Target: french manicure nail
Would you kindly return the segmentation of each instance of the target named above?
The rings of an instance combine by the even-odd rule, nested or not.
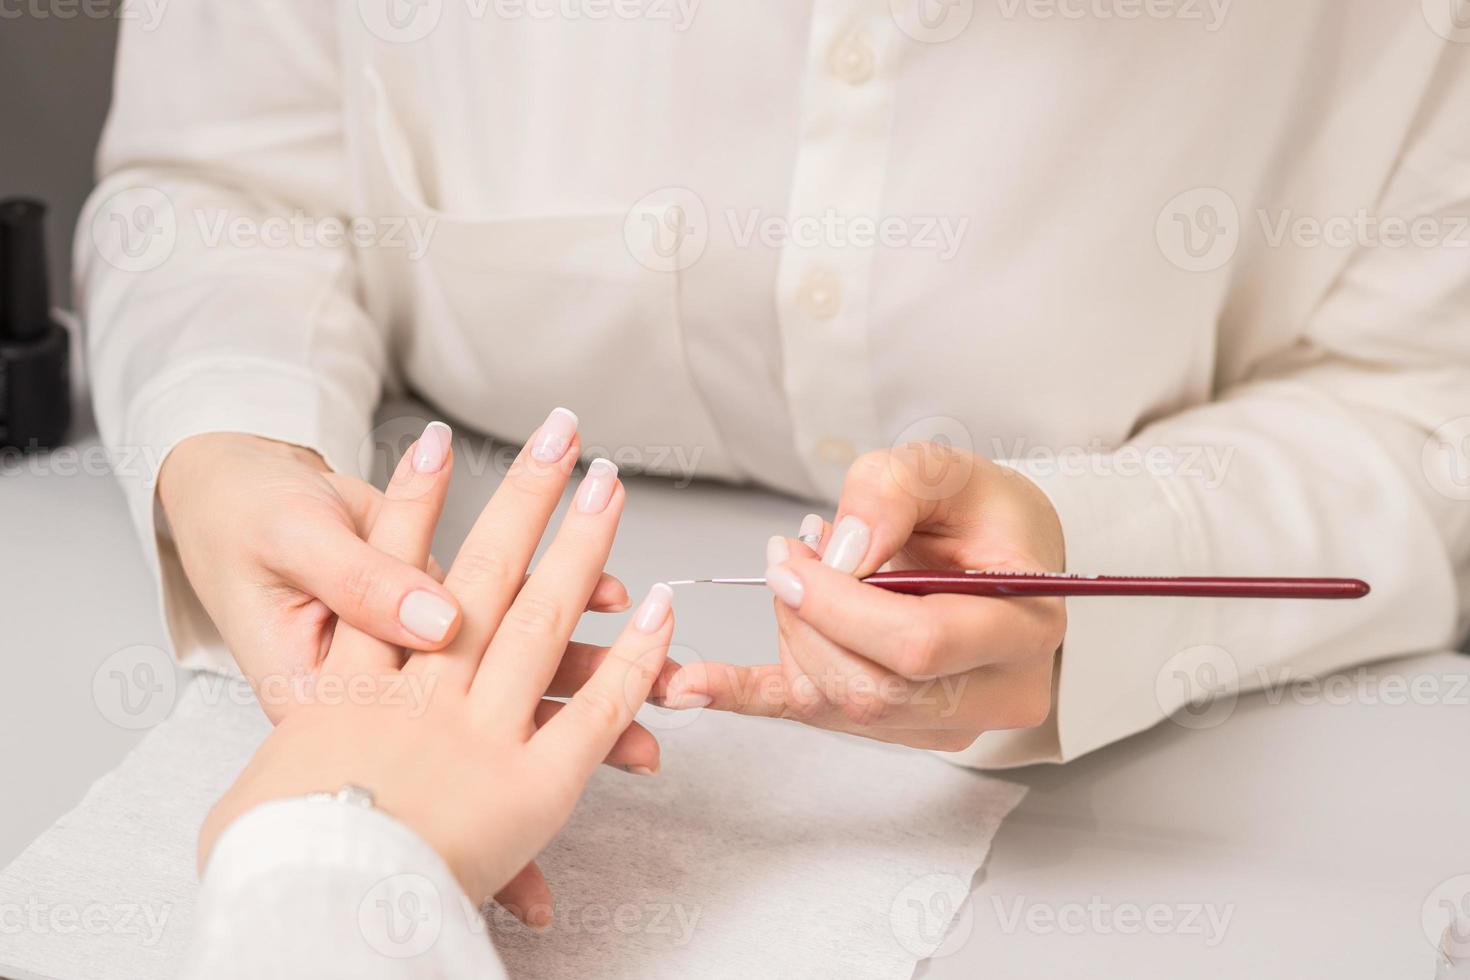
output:
[[[867,524],[856,516],[848,515],[838,523],[828,544],[823,559],[823,563],[839,571],[850,574],[855,571],[868,549],[871,537],[871,532]]]
[[[585,513],[600,513],[605,509],[611,498],[617,479],[618,467],[609,460],[600,457],[592,462],[577,493],[576,506],[579,511]]]
[[[820,543],[824,526],[824,522],[821,516],[813,513],[805,516],[800,523],[797,539],[814,551]]]
[[[565,454],[577,429],[579,421],[575,413],[563,407],[556,407],[548,416],[534,437],[531,448],[531,456],[536,460],[542,462],[556,462]]]
[[[666,622],[672,603],[672,589],[667,584],[657,583],[652,588],[639,607],[634,619],[634,626],[637,631],[648,634],[655,632]]]
[[[443,422],[433,421],[428,424],[417,441],[412,464],[414,471],[424,474],[435,473],[442,468],[447,458],[451,442],[452,433],[450,427]]]
[[[786,539],[780,536],[772,536],[768,541],[766,549],[766,562],[768,566],[777,565],[785,561],[790,557],[789,548]]]
[[[646,766],[638,765],[628,765],[625,770],[631,774],[641,776],[652,776],[656,771]]]
[[[766,585],[782,602],[793,608],[799,608],[804,598],[804,585],[801,579],[792,572],[782,567],[777,566],[766,569]]]
[[[444,638],[455,617],[454,607],[443,598],[431,592],[421,590],[409,593],[400,603],[399,620],[402,626],[410,632],[430,642],[438,642]]]

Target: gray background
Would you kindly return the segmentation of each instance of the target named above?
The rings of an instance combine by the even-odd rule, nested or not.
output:
[[[48,220],[53,304],[69,305],[70,240],[77,215],[92,185],[94,152],[109,102],[117,17],[90,17],[66,4],[7,4],[0,14],[0,198],[21,195],[42,198],[52,209]]]

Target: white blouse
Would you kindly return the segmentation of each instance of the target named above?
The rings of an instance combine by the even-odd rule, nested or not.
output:
[[[1463,630],[1470,531],[1470,31],[1436,0],[812,0],[724,3],[671,0],[200,0],[123,22],[115,104],[100,153],[101,183],[78,232],[76,261],[102,435],[150,464],[120,468],[146,542],[159,545],[168,622],[181,657],[229,670],[230,660],[153,521],[155,465],[175,442],[200,431],[242,430],[315,448],[336,468],[356,472],[373,449],[372,412],[385,385],[408,385],[454,419],[515,440],[562,402],[580,412],[586,446],[633,470],[753,483],[831,501],[856,453],[936,437],[1025,470],[1056,503],[1074,572],[1347,575],[1370,579],[1374,594],[1359,602],[1073,601],[1051,721],[1041,730],[986,734],[958,760],[985,767],[1071,758],[1151,725],[1205,691],[1225,695],[1392,654],[1451,646]]]
[[[507,975],[490,939],[487,924],[440,857],[409,828],[376,809],[293,799],[262,804],[239,817],[220,835],[201,879],[188,948],[180,974],[186,980],[322,980],[329,977],[375,980],[504,979]]]

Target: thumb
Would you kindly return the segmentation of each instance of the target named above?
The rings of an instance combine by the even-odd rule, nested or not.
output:
[[[872,573],[900,551],[916,531],[946,531],[952,515],[973,514],[963,503],[976,493],[976,484],[988,463],[972,454],[944,444],[923,442],[867,453],[854,462],[846,476],[831,537],[823,553],[823,564],[861,577]]]
[[[443,649],[456,633],[463,617],[452,593],[428,573],[375,549],[342,524],[327,522],[313,529],[307,541],[300,541],[279,570],[291,585],[326,604],[341,620],[379,640],[413,650],[428,651]]]

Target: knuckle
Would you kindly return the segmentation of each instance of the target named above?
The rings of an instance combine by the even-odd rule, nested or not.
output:
[[[579,712],[586,721],[597,730],[607,732],[616,732],[626,727],[630,718],[630,713],[626,705],[622,704],[619,699],[606,691],[598,688],[586,687],[569,702],[569,707]]]
[[[524,573],[514,569],[504,555],[492,549],[482,548],[466,549],[455,559],[451,571],[455,578],[468,585],[477,586],[496,584],[503,584],[509,581],[519,581]]]
[[[551,598],[522,591],[505,615],[502,626],[527,635],[542,637],[550,635],[559,635],[565,616],[559,605]]]
[[[539,499],[553,491],[554,482],[546,479],[547,465],[523,460],[510,468],[500,486],[516,496]]]
[[[878,725],[890,715],[891,711],[890,707],[878,694],[865,692],[845,697],[839,706],[846,718],[855,724],[864,727],[873,727]]]
[[[372,569],[360,562],[351,565],[345,572],[339,581],[343,604],[350,610],[361,610],[368,607],[379,586],[380,579]]]
[[[934,673],[940,642],[940,629],[935,619],[928,617],[917,617],[908,628],[904,630],[894,664],[895,671],[906,678],[917,679],[930,676]]]

